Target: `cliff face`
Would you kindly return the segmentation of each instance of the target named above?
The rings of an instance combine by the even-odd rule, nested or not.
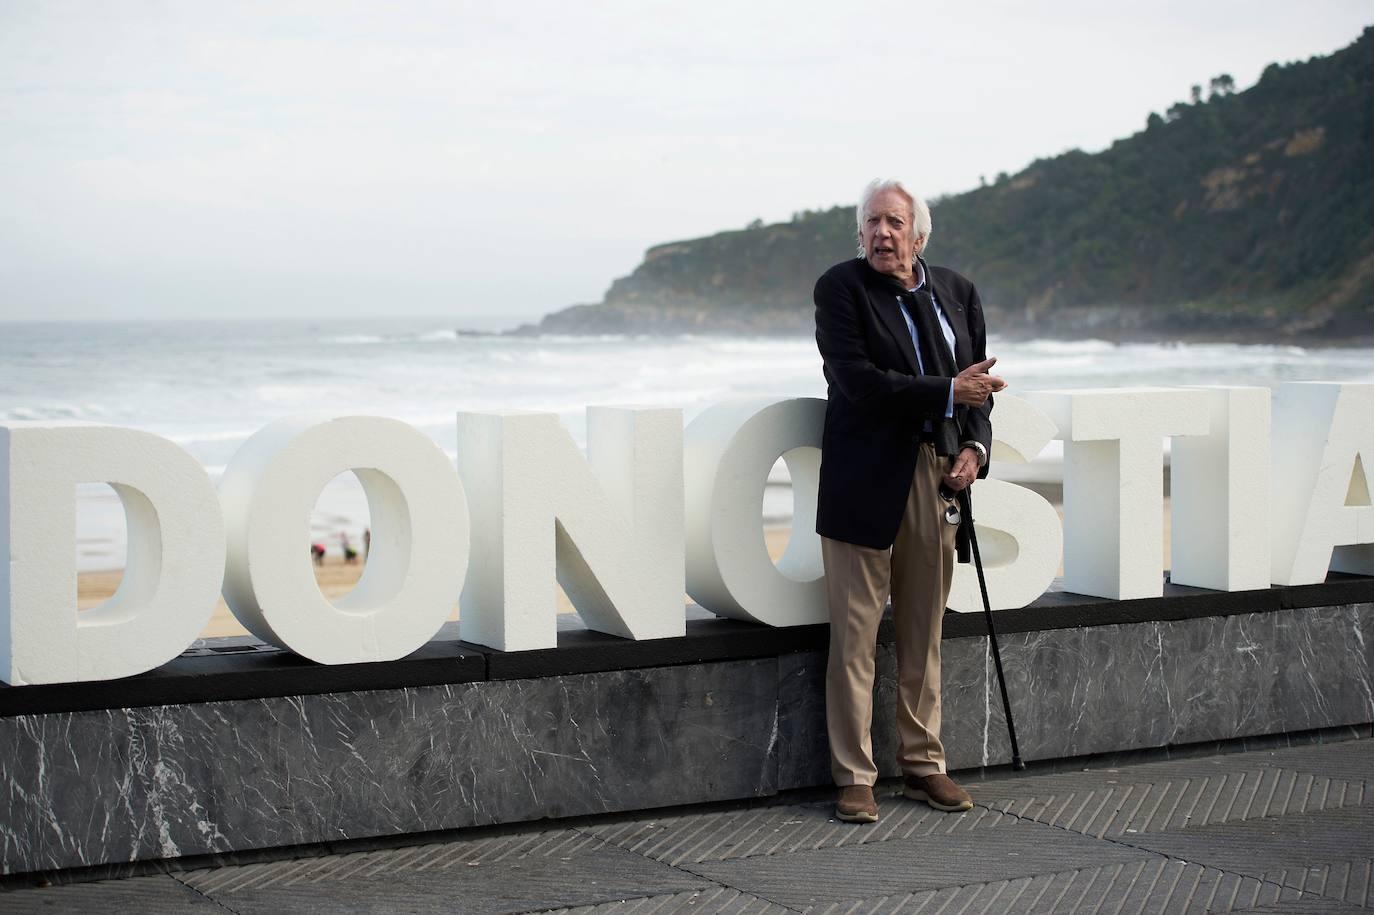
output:
[[[1268,69],[1251,90],[1172,107],[1165,119],[1152,114],[1145,130],[1094,155],[1076,151],[1040,161],[989,186],[934,202],[929,258],[972,276],[1000,330],[1137,336],[1166,333],[1236,336],[1331,336],[1374,333],[1374,31],[1371,27],[1351,46],[1328,57]],[[810,330],[812,284],[826,267],[855,253],[853,207],[798,214],[793,221],[656,246],[631,275],[615,281],[599,305],[573,307],[545,318],[543,331],[789,332]]]

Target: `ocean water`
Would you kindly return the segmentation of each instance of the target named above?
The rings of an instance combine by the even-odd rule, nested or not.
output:
[[[217,477],[244,439],[275,418],[297,413],[382,415],[408,421],[453,455],[456,411],[537,410],[557,413],[580,444],[585,440],[584,408],[589,405],[630,404],[683,407],[688,420],[710,403],[737,397],[825,396],[820,359],[810,338],[500,336],[459,332],[458,327],[494,332],[521,322],[508,316],[487,318],[180,322],[0,323],[0,420],[77,420],[143,429],[179,443]],[[1193,384],[1274,384],[1294,380],[1374,381],[1374,349],[1212,344],[1117,344],[1101,341],[1005,341],[994,338],[988,345],[1014,392],[1053,388]],[[124,560],[123,508],[110,488],[94,484],[78,490],[78,568],[119,568]],[[326,487],[317,505],[313,536],[337,552],[341,532],[358,543],[368,512],[360,488],[349,474]],[[764,514],[782,521],[790,509],[790,493],[771,486]]]

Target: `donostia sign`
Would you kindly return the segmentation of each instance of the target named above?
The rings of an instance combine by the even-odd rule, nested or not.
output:
[[[718,403],[685,427],[677,409],[588,408],[585,456],[553,415],[457,413],[457,471],[431,439],[401,422],[379,417],[286,418],[266,426],[240,447],[216,489],[201,466],[175,443],[141,431],[98,425],[19,423],[0,425],[0,614],[0,678],[11,685],[103,680],[147,672],[181,653],[201,632],[221,594],[246,629],[266,642],[327,665],[403,658],[434,636],[459,596],[463,638],[504,651],[556,647],[555,579],[590,628],[633,640],[684,635],[684,592],[716,614],[781,627],[826,620],[820,548],[813,528],[824,401],[804,399]],[[1067,590],[1117,599],[1157,596],[1162,592],[1162,442],[1171,439],[1172,581],[1225,592],[1322,581],[1329,568],[1374,575],[1374,518],[1367,467],[1374,456],[1374,384],[1297,383],[1278,388],[1228,387],[1071,390],[998,397],[993,461],[1028,462],[1056,437],[1064,442],[1064,524],[1048,501],[1026,488],[992,478],[977,485],[975,506],[994,607],[1024,606],[1048,588],[1062,559]],[[355,590],[333,603],[320,594],[306,549],[313,507],[326,482],[351,469],[367,491],[373,533],[370,557]],[[76,611],[74,486],[107,481],[124,501],[128,532],[128,565],[117,593],[99,608]],[[764,547],[761,506],[767,475],[781,456],[793,478],[794,528],[784,555],[774,564]],[[979,606],[974,575],[959,566],[950,603],[958,611]]]

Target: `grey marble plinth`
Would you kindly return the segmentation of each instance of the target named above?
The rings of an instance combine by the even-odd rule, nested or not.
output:
[[[0,828],[5,872],[290,845],[771,794],[776,791],[777,664],[769,659],[515,681],[14,718],[0,721]]]
[[[999,639],[1023,759],[1040,760],[1374,722],[1374,603],[1009,634]],[[943,647],[943,737],[951,769],[1010,763],[1011,755],[995,672],[986,637],[946,640]],[[875,705],[875,757],[884,776],[900,775],[895,765],[895,661],[890,646],[880,650]]]
[[[529,679],[100,711],[23,715],[0,720],[0,868],[5,873],[273,847],[759,796],[830,782],[824,720],[824,651],[811,650],[760,658]],[[1033,760],[1374,722],[1374,603],[1015,633],[1001,639],[1024,758]],[[944,740],[951,769],[1001,764],[1011,757],[987,638],[963,637],[944,641]],[[895,776],[894,659],[890,644],[880,647],[873,744],[882,774]]]

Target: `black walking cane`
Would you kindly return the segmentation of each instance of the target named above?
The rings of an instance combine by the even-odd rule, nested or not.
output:
[[[999,646],[977,539],[971,507],[970,486],[957,493],[961,509],[960,525],[966,532],[972,548],[973,559],[980,587],[991,648],[999,684],[1011,748],[1013,770],[1024,771],[1025,765],[1021,758],[1000,654]]]

